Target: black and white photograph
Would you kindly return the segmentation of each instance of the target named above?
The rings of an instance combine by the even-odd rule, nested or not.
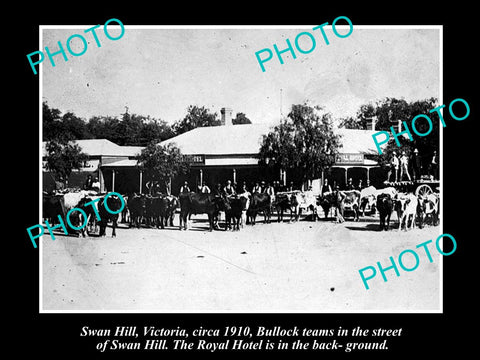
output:
[[[14,77],[8,96],[19,101],[5,113],[6,155],[4,165],[9,202],[5,204],[6,213],[5,244],[15,247],[5,254],[17,264],[7,268],[5,295],[13,306],[4,347],[19,352],[27,348],[54,359],[67,356],[105,357],[238,356],[292,355],[296,357],[464,357],[474,351],[475,314],[476,198],[476,99],[472,84],[476,81],[474,10],[464,3],[424,6],[405,2],[377,5],[271,4],[151,4],[126,4],[27,5],[22,12],[22,30],[6,48],[6,63],[16,65],[7,75]]]
[[[83,27],[47,27],[41,30],[43,46],[54,45],[56,39],[68,39],[72,53],[85,53],[66,62],[57,54],[54,65],[41,63],[42,141],[42,191],[43,219],[58,225],[57,214],[68,215],[75,228],[58,226],[53,230],[55,241],[46,232],[41,241],[40,311],[231,312],[437,312],[442,310],[441,291],[442,257],[433,244],[414,253],[399,254],[442,234],[441,189],[441,121],[429,111],[442,104],[442,30],[440,26],[353,26],[348,18],[339,18],[334,26],[282,26],[131,27],[112,22],[107,29],[114,42],[97,29],[100,48],[90,41],[87,49],[72,34],[89,33]],[[122,211],[99,221],[93,211],[103,200],[86,207],[84,213],[69,210],[105,197],[111,191],[123,197]],[[410,125],[416,114],[430,115],[430,124],[423,118]]]

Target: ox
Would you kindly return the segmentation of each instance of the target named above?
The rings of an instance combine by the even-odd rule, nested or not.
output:
[[[164,229],[166,217],[167,217],[167,209],[169,204],[169,200],[163,196],[147,196],[145,202],[145,215],[146,225]]]
[[[356,190],[348,190],[346,191],[339,191],[340,195],[341,196],[337,196],[337,200],[341,199],[338,205],[339,212],[342,218],[346,217],[345,216],[345,211],[353,211],[354,215],[354,220],[359,222],[359,211],[360,195],[360,191]]]
[[[401,230],[403,222],[405,221],[405,230],[408,230],[408,223],[411,217],[410,229],[414,228],[415,226],[416,217],[418,201],[416,196],[413,194],[397,194],[395,201],[394,207],[398,217],[399,221],[399,225],[398,229]]]
[[[296,213],[297,205],[298,207],[297,198],[291,193],[278,193],[275,200],[274,205],[277,215],[277,222],[283,222],[283,212],[289,210],[290,212],[290,222],[293,220]]]
[[[233,197],[228,199],[230,207],[230,210],[226,210],[225,213],[226,222],[225,225],[225,230],[232,229],[233,231],[240,230],[240,224],[243,212],[247,210],[248,202],[248,198],[242,196],[237,197]]]
[[[340,192],[337,191],[333,192],[326,192],[321,195],[317,201],[317,205],[321,206],[323,210],[325,219],[327,219],[331,208],[336,208],[339,201],[338,200],[339,193]]]
[[[63,195],[47,194],[43,193],[43,218],[53,225],[57,223],[58,215],[61,215],[62,218],[65,218],[66,212],[65,207],[64,196]]]
[[[80,235],[81,233],[84,238],[86,234],[88,237],[90,232],[96,232],[97,227],[97,221],[96,212],[98,212],[98,207],[96,202],[92,205],[97,207],[95,209],[90,206],[85,206],[85,204],[92,202],[99,198],[103,198],[100,195],[95,197],[85,197],[80,200],[76,207],[77,208],[81,208],[85,213],[88,218],[84,219],[82,213],[78,213],[77,223],[81,224],[85,223],[87,225],[80,230]],[[90,228],[89,232],[88,229],[86,228]]]
[[[316,221],[317,217],[317,199],[312,191],[304,191],[306,192],[295,191],[292,196],[295,198],[292,202],[295,213],[295,219],[298,220],[301,215],[303,210],[312,211],[313,220]]]
[[[256,217],[259,212],[263,212],[264,218],[264,223],[270,223],[270,221],[272,206],[271,198],[269,194],[254,192],[250,197],[250,203],[249,207],[247,211],[247,220],[250,224],[255,225],[256,221]]]
[[[129,227],[135,226],[139,228],[145,213],[146,203],[146,197],[143,195],[134,194],[128,197],[127,205],[130,216],[130,220]]]
[[[363,216],[365,209],[370,209],[375,214],[375,208],[377,199],[379,195],[384,194],[389,194],[392,200],[396,196],[397,191],[394,187],[389,187],[381,189],[377,189],[373,186],[369,186],[369,187],[362,189],[360,193],[360,210]]]
[[[116,237],[116,232],[117,222],[119,217],[119,213],[123,208],[124,200],[119,198],[117,195],[110,195],[109,197],[105,196],[98,204],[98,212],[100,217],[99,224],[100,231],[99,232],[99,236],[106,236],[106,228],[110,220],[112,223],[112,237]],[[108,207],[109,211],[105,208]]]
[[[209,227],[209,231],[214,230],[214,221],[220,210],[221,211],[230,211],[231,208],[226,198],[222,196],[216,196],[212,194],[204,193],[197,193],[191,192],[189,193],[183,193],[179,195],[180,211],[180,222],[179,227],[182,231],[182,223],[184,229],[187,230],[187,219],[190,214],[199,214],[204,213],[208,215]]]
[[[438,194],[432,193],[423,196],[419,195],[418,200],[417,210],[417,214],[419,221],[419,227],[422,228],[425,223],[428,223],[435,226],[438,225],[439,219],[439,206],[440,198]]]
[[[378,210],[380,217],[380,230],[388,230],[390,219],[393,209],[393,200],[390,194],[379,194],[377,197],[376,206]]]

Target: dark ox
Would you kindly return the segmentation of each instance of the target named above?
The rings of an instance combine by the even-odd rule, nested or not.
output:
[[[379,213],[380,219],[380,230],[388,230],[391,215],[394,207],[393,203],[393,199],[391,198],[390,194],[379,194],[377,197],[376,206]]]
[[[225,211],[226,222],[225,225],[225,230],[232,229],[233,231],[240,230],[240,224],[243,211],[247,210],[247,205],[248,199],[243,196],[238,197],[228,198],[228,201],[230,206],[230,210]]]
[[[179,206],[179,200],[176,196],[170,195],[166,196],[168,202],[167,203],[166,213],[165,222],[165,226],[167,226],[167,222],[169,226],[173,227],[174,225],[173,223],[176,210]]]
[[[129,196],[127,201],[127,205],[130,215],[130,220],[129,227],[135,226],[139,228],[144,216],[146,207],[146,197],[143,195],[134,194]]]
[[[189,214],[207,214],[209,223],[209,231],[214,230],[214,221],[220,211],[230,211],[231,209],[230,204],[224,196],[216,196],[212,194],[191,192],[189,193],[184,193],[179,195],[180,211],[180,220],[179,227],[182,231],[182,224],[185,231],[187,228],[187,222]]]
[[[110,220],[112,223],[112,237],[116,237],[116,229],[119,216],[119,213],[113,214],[111,212],[119,212],[120,209],[122,209],[122,204],[124,200],[119,198],[117,195],[109,195],[111,196],[106,196],[101,199],[98,204],[98,211],[100,219],[98,223],[100,229],[99,236],[106,236],[106,228]],[[110,213],[106,208],[106,205],[110,211]]]
[[[296,210],[299,204],[295,195],[293,194],[289,194],[283,193],[285,194],[277,194],[274,205],[277,215],[277,222],[283,222],[283,215],[285,211],[290,211],[290,222],[293,220],[298,220],[299,215]]]
[[[331,208],[336,208],[339,201],[340,200],[336,198],[339,196],[338,192],[326,192],[320,196],[317,202],[317,205],[321,206],[323,210],[325,219],[327,219]]]
[[[419,227],[422,228],[426,224],[435,226],[438,225],[439,221],[440,198],[438,194],[432,193],[433,194],[422,195],[424,196],[418,195],[417,216],[419,223]]]
[[[247,211],[247,220],[250,224],[255,225],[256,221],[256,217],[259,212],[263,212],[264,218],[264,223],[270,223],[271,212],[272,206],[270,195],[263,193],[253,193],[250,197],[250,203],[249,207]]]
[[[54,225],[58,223],[58,215],[61,215],[62,218],[65,218],[66,213],[64,199],[63,195],[52,195],[43,193],[43,213],[42,215],[44,220],[48,220],[50,224]]]
[[[339,191],[338,190],[326,193],[320,197],[318,203],[323,209],[326,218],[327,218],[330,208],[336,208],[338,212],[337,213],[337,222],[341,222],[345,221],[344,219],[346,211],[352,211],[354,214],[354,220],[359,222],[359,212],[360,192],[356,190]]]
[[[92,202],[94,199],[90,197],[83,197],[75,207],[82,209],[85,213],[87,217],[86,219],[83,218],[83,214],[80,212],[76,213],[79,215],[74,219],[74,225],[78,227],[78,224],[85,224],[85,226],[80,230],[80,234],[84,237],[90,233],[88,232],[95,232],[97,227],[98,223],[95,210],[92,206],[85,206],[85,204]],[[98,205],[96,208],[98,212]],[[96,204],[92,205],[96,207]]]
[[[146,225],[164,229],[165,225],[165,221],[167,216],[167,209],[169,202],[167,198],[163,196],[146,196],[145,203],[145,212],[144,214]]]

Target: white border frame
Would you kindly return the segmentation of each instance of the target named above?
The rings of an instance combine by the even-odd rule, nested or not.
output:
[[[356,314],[369,313],[373,314],[416,313],[424,314],[433,313],[443,313],[443,256],[440,256],[439,271],[439,309],[431,310],[360,310],[350,311],[342,310],[323,312],[316,312],[295,310],[283,311],[247,311],[231,310],[209,311],[201,310],[194,311],[190,310],[166,311],[161,309],[156,310],[43,310],[43,277],[43,260],[42,236],[38,240],[39,258],[39,314],[75,313],[104,313],[108,314],[119,313],[183,314],[297,314]],[[124,29],[261,29],[310,29],[316,25],[124,25]],[[354,25],[354,29],[430,29],[439,30],[439,104],[444,104],[443,97],[443,25]],[[39,81],[39,160],[40,167],[39,176],[39,224],[42,224],[42,215],[43,206],[42,195],[43,191],[42,160],[43,119],[42,103],[43,93],[42,89],[43,79],[43,63],[40,63],[38,71]],[[43,49],[43,30],[54,29],[87,29],[96,25],[39,25],[39,49]],[[440,125],[440,199],[444,200],[443,173],[443,129]],[[443,232],[443,218],[441,218],[439,227],[441,235]],[[444,201],[440,201],[440,213],[443,217],[443,205]],[[337,25],[336,28],[350,28],[346,25]],[[115,28],[120,25],[109,25]],[[326,28],[332,28],[329,24]],[[443,109],[439,111],[443,114]]]

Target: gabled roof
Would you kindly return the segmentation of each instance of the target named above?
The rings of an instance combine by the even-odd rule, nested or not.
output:
[[[84,153],[90,156],[127,156],[131,157],[136,155],[140,153],[143,147],[137,146],[121,146],[114,143],[106,139],[86,139],[82,140],[76,140],[72,141],[72,143],[78,144]],[[46,150],[45,148],[46,142],[43,142],[42,146],[43,148],[43,155],[46,156]]]
[[[225,125],[209,127],[200,127],[161,142],[162,145],[173,143],[179,148],[183,154],[191,155],[195,154],[210,155],[227,155],[250,154],[258,154],[259,152],[263,135],[268,133],[270,129],[274,126],[270,124],[239,124],[237,125]]]
[[[162,146],[173,142],[178,146],[183,154],[194,155],[227,155],[250,154],[258,154],[262,140],[262,136],[267,134],[273,127],[273,124],[243,124],[239,125],[228,125],[196,128],[192,130],[161,142]],[[372,136],[377,131],[367,130],[354,130],[341,128],[333,130],[341,136],[341,142],[344,146],[338,151],[341,153],[356,153],[371,154],[378,153],[374,142]]]

